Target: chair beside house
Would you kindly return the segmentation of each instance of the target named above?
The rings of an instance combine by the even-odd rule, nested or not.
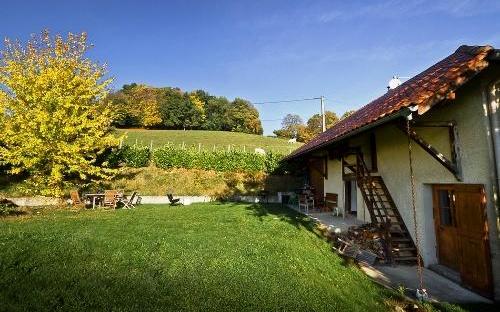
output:
[[[299,194],[298,201],[299,212],[300,210],[301,212],[303,208],[306,213],[310,212],[309,211],[309,209],[314,209],[314,196],[313,196],[309,194]]]
[[[332,211],[337,217],[340,213],[340,210],[338,206],[338,194],[334,193],[327,193],[326,192],[324,201],[325,203],[324,207],[326,211]]]

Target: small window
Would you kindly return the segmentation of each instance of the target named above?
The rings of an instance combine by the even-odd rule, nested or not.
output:
[[[448,190],[439,190],[439,200],[440,220],[440,224],[444,226],[453,226],[452,217],[451,196],[451,192]]]

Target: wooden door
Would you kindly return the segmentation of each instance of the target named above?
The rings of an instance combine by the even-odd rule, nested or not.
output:
[[[492,288],[491,262],[490,258],[486,209],[486,200],[483,185],[472,185],[456,184],[454,185],[440,185],[434,186],[434,211],[439,262],[460,272],[461,279],[463,284],[485,295],[491,294]]]
[[[492,289],[491,262],[490,257],[488,231],[486,212],[486,199],[483,187],[476,185],[455,185],[456,192],[455,206],[457,225],[457,237],[459,237],[460,263],[460,274],[463,283],[485,294],[489,294]]]
[[[444,265],[457,271],[460,269],[460,262],[457,257],[458,251],[458,242],[456,224],[454,207],[453,203],[454,191],[452,186],[439,185],[434,187],[434,209],[436,237],[438,249],[438,254],[439,262]]]

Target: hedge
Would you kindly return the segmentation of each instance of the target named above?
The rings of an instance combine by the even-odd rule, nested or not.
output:
[[[108,163],[112,166],[123,164],[129,167],[143,167],[147,166],[150,159],[156,167],[165,169],[170,168],[179,168],[213,170],[223,172],[234,171],[257,172],[261,171],[272,174],[283,174],[289,171],[289,165],[281,161],[284,156],[279,154],[269,153],[262,155],[250,152],[234,151],[199,151],[196,149],[185,149],[170,145],[156,149],[151,153],[148,147],[126,146],[112,153],[108,157]]]
[[[165,169],[172,168],[198,169],[219,171],[264,172],[271,174],[275,174],[282,175],[296,170],[289,164],[282,161],[284,156],[280,154],[275,154],[270,152],[264,155],[249,152],[237,151],[200,151],[196,149],[184,149],[173,145],[169,145],[156,149],[151,152],[148,147],[124,145],[122,148],[113,151],[108,154],[106,158],[108,163],[111,167],[116,167],[120,165],[124,165],[128,167],[138,168],[148,166],[150,160],[156,167]]]
[[[150,157],[150,152],[148,147],[141,147],[124,145],[122,148],[113,151],[107,156],[107,161],[110,167],[116,167],[121,164],[123,164],[129,167],[139,168],[140,167],[144,167],[148,165]]]
[[[236,151],[231,151],[227,152],[223,151],[210,152],[206,151],[199,151],[192,149],[181,149],[171,146],[167,146],[157,149],[153,153],[153,161],[156,166],[160,168],[191,168],[220,171],[248,171],[252,172],[263,171],[267,171],[266,164],[266,156],[253,153],[249,153]]]

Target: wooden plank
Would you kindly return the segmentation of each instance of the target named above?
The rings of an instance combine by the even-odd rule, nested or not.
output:
[[[325,156],[324,159],[324,178],[327,179],[328,179],[328,156]]]
[[[414,121],[416,122],[412,122],[411,126],[414,127],[446,127],[455,126],[457,122],[453,121]]]
[[[378,170],[377,154],[376,143],[376,138],[374,132],[370,133],[370,146],[371,166],[371,171],[373,172],[377,172]]]
[[[459,181],[463,181],[462,169],[461,164],[461,159],[460,146],[458,142],[458,132],[455,123],[449,127],[450,146],[452,155],[452,161],[455,165],[457,171],[456,176]]]
[[[435,159],[443,166],[454,175],[457,180],[462,181],[462,177],[460,176],[460,172],[457,167],[457,165],[450,160],[441,153],[433,146],[418,135],[415,131],[410,129],[410,133],[407,132],[406,126],[402,124],[398,124],[397,126],[401,131],[410,136],[410,138]]]

